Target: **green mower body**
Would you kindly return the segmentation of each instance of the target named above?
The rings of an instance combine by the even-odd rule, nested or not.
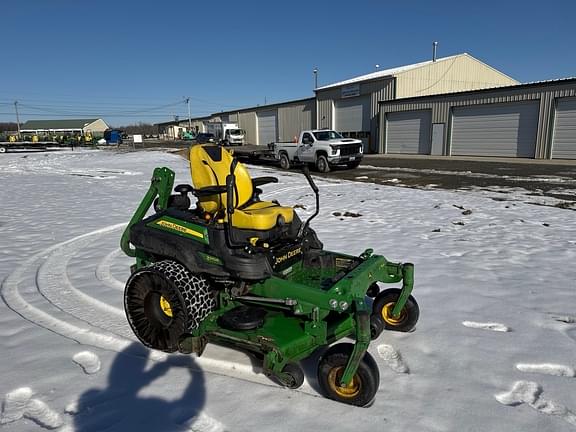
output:
[[[201,355],[207,343],[213,342],[252,352],[263,361],[263,372],[290,388],[299,387],[305,379],[298,363],[319,349],[346,338],[354,340],[353,344],[336,344],[321,357],[318,373],[319,386],[328,398],[363,407],[372,401],[378,388],[379,376],[376,364],[367,352],[370,342],[385,329],[408,331],[413,329],[419,314],[418,305],[412,296],[414,265],[393,263],[369,249],[358,256],[326,251],[308,224],[297,219],[289,225],[279,226],[265,233],[231,227],[232,213],[208,220],[202,212],[190,207],[188,192],[195,193],[191,186],[178,186],[180,195],[172,195],[174,173],[167,168],[156,168],[150,188],[124,232],[121,242],[123,252],[137,259],[126,287],[125,306],[128,320],[138,338],[147,346],[169,352],[194,353]],[[379,284],[401,283],[401,289],[380,291]],[[233,167],[227,189],[232,194],[234,183]],[[307,172],[308,179],[318,198],[318,191]],[[152,205],[156,212],[145,217]]]

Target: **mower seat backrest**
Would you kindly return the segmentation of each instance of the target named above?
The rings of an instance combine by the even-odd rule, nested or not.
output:
[[[194,188],[199,189],[209,186],[226,186],[226,178],[230,173],[230,169],[233,159],[230,153],[218,145],[196,145],[191,147],[189,155],[190,163],[191,175]],[[252,198],[253,194],[253,189],[252,180],[247,170],[242,163],[238,163],[235,169],[235,208],[242,206]],[[226,193],[200,197],[199,204],[202,210],[210,214],[214,214],[217,212],[226,208],[227,198]]]

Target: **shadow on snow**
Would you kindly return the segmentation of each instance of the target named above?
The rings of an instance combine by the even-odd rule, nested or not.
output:
[[[170,368],[174,366],[174,361],[153,362],[148,359],[150,351],[135,342],[117,355],[110,369],[108,385],[105,389],[90,389],[80,396],[78,402],[77,413],[74,417],[75,430],[84,432],[101,431],[131,431],[148,432],[189,430],[193,418],[200,414],[205,404],[206,395],[204,374],[191,356],[178,358],[178,366],[188,366],[187,370],[190,374],[188,382],[178,383],[186,386],[184,393],[179,385],[173,389],[174,396],[167,400],[156,396],[144,396],[140,392],[166,374]]]

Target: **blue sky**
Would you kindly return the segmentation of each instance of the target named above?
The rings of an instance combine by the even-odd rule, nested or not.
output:
[[[374,71],[377,63],[381,69],[429,60],[432,41],[437,40],[439,57],[467,52],[522,82],[576,76],[576,24],[576,2],[554,0],[545,2],[492,0],[468,3],[461,1],[421,1],[399,2],[361,0],[341,2],[287,1],[232,1],[208,2],[186,1],[147,1],[11,0],[2,5],[0,32],[3,53],[0,74],[0,121],[15,121],[13,101],[18,100],[22,119],[88,117],[96,114],[116,126],[145,120],[154,122],[171,120],[173,115],[188,116],[183,97],[190,97],[193,117],[221,111],[313,96],[313,68],[318,67],[319,86]]]

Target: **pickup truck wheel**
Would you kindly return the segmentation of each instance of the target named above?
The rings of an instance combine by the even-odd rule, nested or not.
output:
[[[280,167],[285,170],[291,169],[290,168],[290,161],[287,155],[288,154],[282,153],[280,156]]]
[[[319,172],[323,173],[327,173],[330,172],[330,168],[327,157],[323,155],[319,155],[317,160],[316,162],[316,166]]]
[[[349,162],[346,164],[349,169],[353,169],[357,168],[360,164],[360,161],[356,161],[352,162]]]

